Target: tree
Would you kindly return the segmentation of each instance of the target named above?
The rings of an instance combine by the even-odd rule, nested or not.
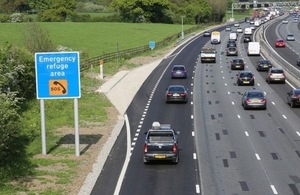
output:
[[[61,22],[66,21],[66,20],[69,16],[70,18],[75,15],[76,4],[76,0],[52,0],[49,8],[50,9],[46,9],[39,13],[39,17],[38,17],[41,21],[52,22]]]
[[[114,8],[119,11],[124,20],[130,22],[139,22],[142,17],[145,21],[154,22],[152,23],[163,22],[170,22],[171,20],[168,16],[167,12],[168,12],[170,6],[170,2],[167,0],[153,0],[149,1],[141,0],[114,0],[111,5]]]
[[[0,2],[0,6],[2,11],[8,13],[21,12],[25,12],[29,10],[30,10],[29,3],[28,5],[28,0],[1,0]]]
[[[28,140],[22,131],[20,124],[20,106],[26,98],[33,98],[35,91],[34,80],[35,82],[34,59],[31,53],[15,48],[8,44],[6,47],[0,50],[0,128],[0,181],[6,180],[11,178],[15,178],[28,173],[28,167],[31,163],[27,161],[27,155],[25,150]]]

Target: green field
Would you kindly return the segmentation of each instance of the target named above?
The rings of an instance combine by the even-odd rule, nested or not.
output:
[[[149,41],[154,41],[158,42],[167,37],[181,32],[182,26],[178,25],[139,23],[100,23],[102,22],[86,23],[60,22],[62,23],[40,23],[40,25],[48,31],[51,39],[56,46],[61,45],[70,48],[75,51],[85,52],[89,57],[93,57],[108,53],[115,52],[118,44],[119,50],[123,50],[141,46],[148,45]],[[6,43],[10,43],[16,46],[25,47],[24,38],[25,27],[31,24],[26,23],[0,23],[0,46]],[[184,30],[193,27],[193,25],[183,25]]]

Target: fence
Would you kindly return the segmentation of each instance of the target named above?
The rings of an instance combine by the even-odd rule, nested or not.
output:
[[[101,60],[105,60],[103,61],[108,62],[116,59],[119,58],[127,59],[147,51],[150,51],[149,45],[146,45],[138,47],[124,50],[123,50],[116,52],[109,53],[105,54],[95,57],[88,59],[82,62],[81,61],[81,65],[80,70],[82,71],[86,70],[92,65],[99,64],[100,59]],[[176,39],[179,37],[181,37],[181,33],[182,32],[178,33],[169,37],[168,37],[161,41],[156,43],[156,48],[160,48],[169,44],[170,44],[171,41]],[[201,28],[200,24],[196,26],[191,28],[184,31],[184,34],[189,34]]]

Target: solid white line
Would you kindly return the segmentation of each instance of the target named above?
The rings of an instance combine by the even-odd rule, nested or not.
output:
[[[270,185],[271,188],[274,194],[278,194],[278,193],[274,185]]]
[[[120,174],[118,180],[114,193],[114,195],[118,195],[120,191],[125,174],[130,160],[130,155],[131,147],[130,149],[131,142],[130,144],[131,140],[130,127],[128,118],[126,114],[124,116],[126,125],[127,139],[127,149],[125,161],[124,163]]]
[[[196,193],[199,194],[200,194],[200,187],[197,183],[196,188]]]

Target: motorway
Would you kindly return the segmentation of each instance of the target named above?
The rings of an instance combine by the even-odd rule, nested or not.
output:
[[[131,140],[131,157],[120,183],[118,181],[126,156],[127,140],[126,126],[123,128],[110,154],[91,194],[110,195],[116,193],[123,195],[141,194],[146,195],[187,195],[191,194],[214,195],[232,195],[243,194],[264,195],[271,194],[300,195],[300,108],[290,108],[286,101],[286,93],[293,87],[288,84],[293,82],[288,80],[285,84],[269,84],[265,82],[266,72],[257,72],[254,65],[262,56],[247,57],[246,44],[242,42],[242,33],[238,37],[239,56],[245,60],[247,70],[251,70],[255,75],[255,86],[236,86],[236,71],[230,70],[230,60],[234,58],[225,55],[226,45],[229,33],[221,27],[222,44],[214,46],[218,52],[217,64],[202,64],[199,59],[200,49],[204,46],[211,46],[209,38],[198,36],[176,50],[168,58],[164,59],[146,80],[136,95],[126,112],[129,121]],[[165,162],[157,162],[147,165],[143,163],[144,132],[150,128],[153,121],[172,124],[175,129],[180,131],[179,139],[180,157],[180,162],[176,165]],[[277,36],[285,37],[288,32],[293,32],[297,40],[286,48],[273,48],[286,60],[293,64],[298,57],[296,52],[300,53],[299,43],[300,37],[298,25],[290,22],[284,25],[279,20],[273,24],[264,28],[264,36],[273,47]],[[265,92],[267,99],[267,110],[244,110],[240,103],[243,92],[254,88]],[[165,91],[169,84],[183,84],[188,88],[189,100],[187,104],[165,104]],[[187,67],[188,73],[187,79],[171,79],[171,69],[173,64],[183,64]],[[275,54],[270,54],[266,57],[278,58]],[[249,24],[241,23],[243,28]],[[121,191],[116,191],[117,187]]]

